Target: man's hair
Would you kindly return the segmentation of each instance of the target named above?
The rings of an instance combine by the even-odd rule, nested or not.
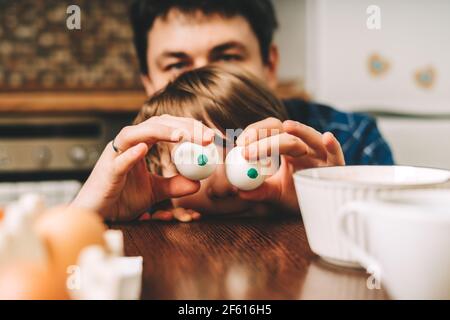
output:
[[[130,17],[131,23],[134,33],[134,43],[139,61],[141,73],[147,75],[149,71],[146,56],[148,44],[148,33],[152,27],[156,18],[161,17],[165,18],[171,9],[175,9],[187,14],[192,14],[200,11],[205,15],[217,14],[227,17],[242,16],[247,20],[256,36],[258,40],[263,61],[267,64],[269,57],[269,52],[273,37],[274,32],[278,26],[274,8],[270,0],[134,0],[130,9]]]
[[[244,129],[252,123],[271,117],[277,118],[282,121],[287,120],[288,116],[285,108],[279,99],[267,88],[265,84],[251,74],[239,69],[230,66],[224,67],[219,67],[211,65],[183,73],[163,89],[151,97],[142,108],[134,122],[136,125],[152,117],[167,114],[180,117],[190,117],[201,121],[207,125],[212,124],[225,135],[227,129]],[[161,167],[161,149],[157,147],[152,148],[147,159],[150,171],[160,173]]]

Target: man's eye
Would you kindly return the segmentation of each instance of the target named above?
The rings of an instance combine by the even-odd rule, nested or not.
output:
[[[167,71],[176,70],[181,70],[187,67],[187,63],[185,62],[179,62],[177,63],[171,64],[167,66],[166,66],[165,70]]]
[[[238,55],[230,54],[226,54],[221,56],[220,55],[219,60],[225,61],[229,62],[227,61],[238,61],[242,60],[242,57]]]

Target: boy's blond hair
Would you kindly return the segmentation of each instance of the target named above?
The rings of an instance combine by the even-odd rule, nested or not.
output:
[[[223,134],[228,129],[243,129],[253,123],[270,117],[274,117],[282,121],[287,120],[287,112],[279,99],[260,81],[248,73],[232,68],[225,69],[214,66],[208,66],[184,73],[168,84],[165,88],[154,95],[145,103],[135,120],[135,124],[140,123],[151,117],[166,114],[182,117],[190,117],[206,123],[213,123]],[[150,150],[147,158],[150,171],[161,175],[160,148],[155,147]]]

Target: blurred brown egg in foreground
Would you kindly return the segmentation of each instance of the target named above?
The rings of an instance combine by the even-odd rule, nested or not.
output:
[[[0,268],[0,300],[56,300],[69,299],[65,289],[51,273],[44,267],[29,263],[13,263]]]
[[[81,250],[87,246],[92,245],[99,245],[104,246],[104,241],[103,234],[107,230],[99,215],[94,212],[88,210],[69,207],[56,207],[45,212],[36,222],[35,228],[47,248],[50,270],[60,276],[67,277],[67,268],[77,263],[78,256]]]

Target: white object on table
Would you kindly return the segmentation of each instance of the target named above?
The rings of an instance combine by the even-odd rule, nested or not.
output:
[[[207,146],[203,146],[189,142],[183,142],[176,146],[172,153],[172,160],[180,174],[189,179],[194,180],[201,180],[206,178],[213,173],[219,160],[218,150],[216,146],[213,142]]]
[[[106,250],[101,246],[95,245],[84,248],[80,253],[78,260],[79,273],[81,282],[75,287],[69,288],[69,294],[73,299],[86,300],[136,300],[140,298],[142,282],[143,257],[123,257],[123,235],[121,231],[115,230],[108,230],[105,233]]]
[[[225,167],[227,178],[231,184],[242,190],[248,191],[249,190],[253,190],[259,187],[263,183],[265,179],[265,175],[263,175],[263,169],[259,161],[250,162],[245,159],[242,154],[243,148],[241,147],[235,147],[228,153],[225,162]]]
[[[313,252],[328,262],[345,267],[361,267],[360,263],[343,239],[339,231],[339,209],[348,202],[356,200],[365,201],[375,199],[386,194],[394,195],[405,190],[449,188],[450,171],[437,169],[403,166],[370,166],[348,166],[315,168],[298,171],[294,175],[294,183],[309,244]],[[362,229],[351,230],[358,239],[363,239],[367,236]]]
[[[40,195],[48,207],[52,207],[56,205],[67,204],[75,197],[81,187],[81,182],[74,180],[63,180],[59,181],[47,181],[25,182],[4,182],[0,183],[0,205],[5,206],[12,202],[17,201],[22,195],[31,193]]]
[[[340,218],[340,230],[351,251],[356,258],[388,291],[391,296],[396,299],[450,299],[450,190],[422,190],[420,191],[407,191],[393,195],[386,195],[375,201],[360,201],[350,202],[341,209]],[[350,221],[360,221],[357,225],[367,237],[365,243],[359,239],[355,239],[348,227]]]
[[[22,196],[19,200],[8,205],[5,210],[5,216],[0,224],[0,265],[13,260],[28,261],[40,264],[45,264],[47,260],[47,252],[44,244],[34,230],[34,224],[37,218],[43,211],[45,207],[41,197],[34,194],[27,194]]]

